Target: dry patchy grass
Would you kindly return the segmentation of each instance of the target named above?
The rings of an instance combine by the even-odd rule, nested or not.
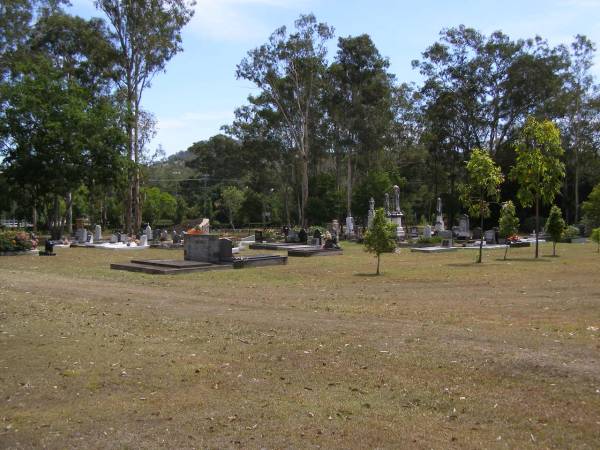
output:
[[[487,251],[483,265],[474,264],[475,252],[464,251],[434,255],[402,253],[383,257],[384,276],[372,277],[375,261],[356,245],[346,244],[344,256],[291,259],[288,266],[166,276],[155,276],[109,270],[109,263],[134,258],[182,258],[181,251],[154,250],[121,252],[81,249],[59,249],[57,257],[10,257],[0,258],[0,447],[14,448],[597,448],[600,441],[600,258],[589,245],[559,245],[560,258],[531,259],[532,249],[513,249],[509,261],[501,261],[502,251]]]

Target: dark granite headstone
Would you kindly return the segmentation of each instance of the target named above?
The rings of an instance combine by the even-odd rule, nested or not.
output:
[[[230,239],[222,238],[219,241],[219,257],[221,261],[231,261],[233,257],[232,248],[233,250],[233,243]]]

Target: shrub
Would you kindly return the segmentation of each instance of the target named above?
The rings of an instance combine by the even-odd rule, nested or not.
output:
[[[580,237],[581,235],[579,227],[573,226],[572,225],[565,228],[563,236],[564,239],[568,240]]]
[[[31,250],[36,244],[31,238],[30,234],[26,232],[17,230],[0,231],[0,252],[15,252]]]

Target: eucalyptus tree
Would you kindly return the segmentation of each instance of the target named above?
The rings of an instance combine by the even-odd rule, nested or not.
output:
[[[165,70],[167,62],[183,49],[181,31],[190,20],[193,14],[193,4],[184,0],[95,0],[96,7],[104,12],[111,26],[112,37],[119,51],[121,66],[119,82],[124,92],[127,115],[126,127],[128,139],[128,158],[132,160],[131,185],[128,191],[125,207],[126,230],[130,232],[141,227],[142,216],[140,196],[140,120],[141,103],[144,91],[149,88],[155,75]]]
[[[539,235],[540,225],[539,220],[541,203],[551,204],[560,191],[565,173],[565,166],[562,160],[564,153],[561,145],[560,132],[557,126],[549,120],[539,121],[533,117],[529,117],[519,134],[515,149],[516,155],[516,162],[510,173],[511,178],[518,182],[519,188],[517,196],[523,207],[535,206],[535,230],[536,238],[535,257],[539,258]]]
[[[422,91],[428,100],[428,110],[438,108],[437,117],[447,123],[447,140],[451,141],[451,145],[466,153],[472,148],[487,148],[493,157],[514,130],[520,126],[528,115],[540,110],[557,99],[563,86],[568,60],[563,47],[552,48],[541,38],[514,41],[498,30],[489,36],[462,25],[457,28],[443,29],[440,34],[440,40],[428,48],[423,54],[423,59],[413,61],[413,67],[418,68],[426,79]]]
[[[322,83],[326,65],[327,41],[333,37],[333,29],[326,24],[318,22],[313,14],[300,16],[295,22],[295,30],[289,34],[285,26],[278,29],[271,35],[268,42],[249,52],[237,67],[236,77],[253,82],[261,91],[261,96],[268,102],[269,106],[282,117],[287,132],[293,143],[295,152],[299,160],[301,187],[299,214],[301,223],[306,224],[305,212],[309,193],[309,164],[311,159],[312,143],[311,129],[318,113],[318,93]]]
[[[566,109],[565,116],[561,123],[562,136],[567,159],[566,193],[573,202],[573,213],[572,218],[576,224],[580,219],[580,194],[582,175],[588,172],[597,173],[598,167],[594,167],[594,154],[598,152],[597,140],[600,129],[600,97],[591,71],[596,50],[596,45],[585,36],[577,35],[570,47],[570,63],[567,82],[565,87]],[[569,178],[572,182],[572,187],[568,186]],[[592,183],[598,180],[593,178]]]
[[[343,149],[340,153],[345,154],[347,169],[346,173],[347,189],[347,214],[351,216],[351,207],[353,188],[353,180],[356,176],[353,172],[353,165],[362,166],[363,171],[376,170],[381,167],[383,150],[390,133],[393,117],[393,76],[388,71],[390,62],[382,57],[369,36],[365,34],[356,37],[338,38],[338,51],[334,62],[329,66],[327,74],[329,93],[328,109],[330,118],[336,131],[335,144]]]

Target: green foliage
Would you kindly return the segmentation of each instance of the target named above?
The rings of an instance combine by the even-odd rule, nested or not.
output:
[[[584,215],[584,219],[588,225],[592,227],[596,227],[600,226],[600,183],[594,187],[592,191],[589,195],[586,201],[583,202],[582,207],[582,211]]]
[[[552,203],[555,197],[560,191],[565,173],[565,167],[561,159],[565,155],[561,145],[560,132],[556,125],[547,120],[541,122],[530,116],[521,131],[515,150],[516,154],[516,163],[511,172],[511,178],[517,181],[519,185],[517,196],[524,207],[535,205],[537,198],[547,204]]]
[[[356,187],[353,192],[352,207],[354,211],[366,211],[368,208],[370,198],[373,197],[376,205],[384,205],[384,194],[391,191],[393,184],[391,179],[388,173],[384,171],[370,171]]]
[[[516,162],[511,172],[511,178],[517,181],[519,185],[517,196],[524,207],[535,205],[536,225],[536,236],[535,257],[539,257],[539,247],[537,237],[539,233],[539,213],[540,203],[552,203],[556,195],[560,192],[565,174],[565,166],[561,159],[564,154],[561,144],[559,129],[551,121],[545,120],[541,122],[533,117],[529,117],[520,133],[515,150],[516,154]]]
[[[516,214],[516,210],[514,205],[512,201],[503,202],[500,214],[499,227],[499,236],[503,238],[507,238],[518,233],[520,221]]]
[[[252,190],[247,190],[245,196],[240,212],[246,224],[254,224],[259,223],[263,221],[263,214],[264,204],[262,195]]]
[[[442,242],[442,238],[439,236],[434,236],[427,238],[422,236],[418,238],[417,243],[420,244],[439,244]]]
[[[396,225],[389,222],[386,216],[383,208],[376,209],[372,224],[368,231],[365,233],[364,242],[365,250],[371,253],[375,253],[377,257],[377,269],[376,274],[379,275],[380,271],[380,254],[392,252],[396,249]]]
[[[578,227],[571,225],[570,226],[566,226],[563,233],[563,239],[568,239],[568,240],[577,238],[581,237],[581,233]]]
[[[597,250],[600,254],[600,227],[593,229],[591,235],[591,240],[596,243],[597,243],[598,247],[597,246]]]
[[[546,223],[545,228],[546,233],[550,236],[553,243],[553,256],[555,253],[556,243],[560,241],[563,236],[566,226],[566,224],[563,218],[561,209],[557,206],[553,205]]]
[[[15,230],[0,231],[0,252],[17,252],[30,250],[33,248],[34,244],[29,233],[23,231]]]
[[[469,160],[466,165],[467,169],[468,182],[461,187],[461,199],[463,203],[468,209],[470,214],[477,217],[488,217],[490,212],[488,199],[497,200],[499,193],[499,186],[503,182],[504,178],[499,167],[496,165],[487,151],[475,148],[472,152]]]
[[[244,201],[245,197],[244,191],[234,186],[227,186],[222,190],[221,197],[224,207],[227,212],[229,220],[231,226],[235,229],[234,220],[238,215]]]
[[[461,186],[461,200],[468,209],[471,215],[480,217],[481,221],[481,227],[483,230],[483,219],[490,215],[489,199],[497,200],[499,196],[499,186],[503,182],[504,178],[500,169],[494,162],[487,151],[475,148],[472,152],[469,160],[466,165],[467,170],[468,182]],[[482,255],[483,239],[481,239],[479,251],[478,262],[482,263]]]
[[[329,222],[333,219],[341,217],[344,209],[343,204],[343,195],[336,187],[335,176],[328,173],[322,173],[312,178],[310,184],[310,195],[306,210],[306,216],[310,224],[324,224]]]
[[[266,44],[248,52],[248,56],[241,61],[236,70],[236,77],[253,82],[261,91],[258,96],[261,102],[276,115],[280,117],[279,127],[286,136],[282,141],[286,143],[286,150],[297,155],[301,194],[300,209],[300,222],[306,223],[305,213],[309,195],[309,162],[314,157],[311,142],[314,130],[311,125],[323,113],[318,109],[317,95],[320,89],[325,71],[326,42],[333,37],[333,29],[326,24],[318,22],[313,14],[300,16],[295,22],[295,31],[289,34],[285,26],[274,31]]]
[[[177,200],[171,194],[161,191],[158,187],[142,188],[142,194],[144,201],[143,220],[151,224],[154,224],[159,221],[163,221],[170,220],[174,222],[177,210]]]

